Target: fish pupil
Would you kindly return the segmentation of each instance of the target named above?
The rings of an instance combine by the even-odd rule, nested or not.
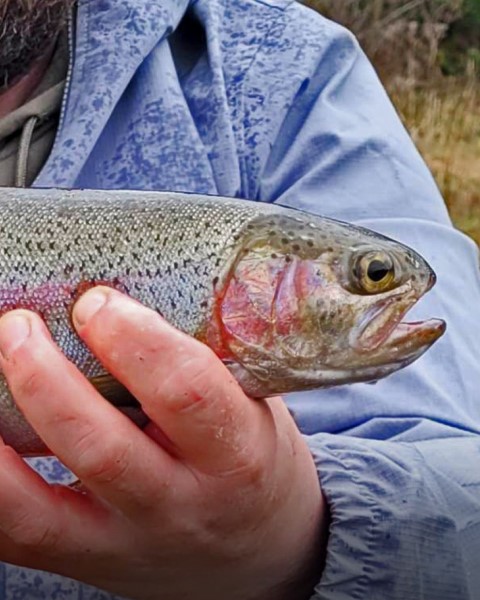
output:
[[[375,282],[380,282],[388,275],[390,271],[390,267],[384,262],[380,260],[374,260],[369,264],[367,274],[369,279]]]

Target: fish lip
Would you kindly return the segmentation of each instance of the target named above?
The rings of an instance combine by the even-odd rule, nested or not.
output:
[[[391,347],[398,352],[401,345],[405,351],[410,346],[412,350],[417,351],[428,348],[444,334],[446,330],[446,322],[441,319],[433,318],[427,320],[411,322],[400,322],[393,330],[384,342],[383,346],[387,348]]]

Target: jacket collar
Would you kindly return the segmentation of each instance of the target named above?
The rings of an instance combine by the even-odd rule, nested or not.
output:
[[[72,25],[71,69],[67,82],[57,136],[49,159],[35,182],[37,187],[71,187],[92,150],[112,112],[136,71],[150,52],[176,28],[187,10],[191,0],[79,0],[75,21]]]

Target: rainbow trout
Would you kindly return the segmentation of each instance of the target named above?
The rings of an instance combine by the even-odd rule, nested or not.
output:
[[[414,361],[444,333],[445,323],[437,319],[413,323],[401,322],[404,315],[435,282],[435,275],[424,259],[406,246],[362,228],[275,205],[224,198],[175,193],[115,191],[14,190],[2,189],[0,197],[0,313],[19,307],[40,312],[63,352],[107,398],[133,417],[136,410],[129,395],[102,367],[72,330],[70,316],[73,303],[86,289],[98,283],[125,292],[158,312],[176,327],[209,345],[235,376],[248,395],[258,397],[382,378]],[[46,449],[16,409],[4,379],[0,377],[0,436],[23,454],[40,454]]]

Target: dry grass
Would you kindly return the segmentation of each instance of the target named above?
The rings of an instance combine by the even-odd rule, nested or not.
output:
[[[342,23],[354,32],[377,69],[415,142],[431,169],[443,194],[455,224],[480,244],[480,82],[479,63],[472,61],[468,76],[460,78],[442,76],[439,61],[442,40],[449,26],[460,14],[463,0],[304,0],[308,5],[329,17]]]
[[[480,84],[473,78],[467,81],[446,78],[436,84],[425,89],[412,88],[408,89],[397,84],[389,90],[393,100],[420,151],[430,167],[442,192],[454,223],[480,244]]]
[[[423,81],[440,74],[438,59],[441,43],[447,32],[449,24],[458,17],[464,0],[304,0],[305,4],[329,18],[342,24],[354,32],[363,48],[385,81],[392,78]]]

